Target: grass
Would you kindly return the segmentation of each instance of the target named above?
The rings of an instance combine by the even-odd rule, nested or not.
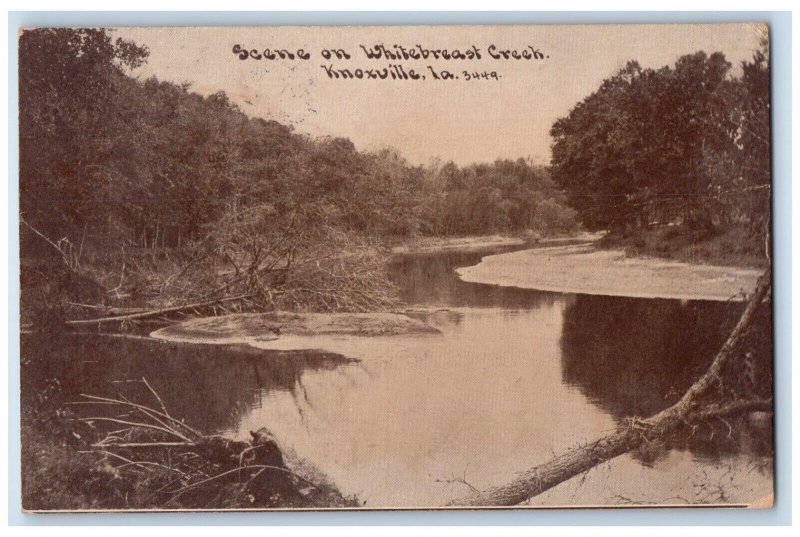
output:
[[[147,475],[137,476],[121,471],[122,465],[100,459],[94,454],[85,452],[89,448],[79,445],[81,440],[64,430],[48,429],[41,420],[23,420],[21,431],[21,486],[22,508],[27,511],[128,510],[171,508],[196,509],[223,508],[244,508],[255,509],[284,508],[358,507],[362,504],[356,497],[344,497],[326,475],[305,461],[290,453],[285,460],[293,467],[300,468],[318,488],[307,487],[301,495],[298,490],[305,484],[298,482],[297,489],[283,490],[278,494],[247,493],[240,482],[223,480],[196,490],[197,494],[187,494],[166,506],[163,501],[171,496],[160,493],[164,481]]]
[[[267,474],[257,481],[235,473],[224,479],[211,480],[172,500],[172,494],[164,491],[165,482],[173,482],[172,475],[159,469],[155,471],[139,471],[139,467],[123,464],[115,457],[105,457],[90,447],[108,434],[98,425],[81,421],[81,412],[73,405],[67,405],[60,383],[46,372],[52,367],[40,359],[22,359],[21,433],[21,492],[22,508],[27,511],[132,510],[171,508],[204,509],[248,508],[253,509],[283,508],[358,507],[362,505],[356,497],[344,497],[326,475],[292,453],[283,454],[288,467],[298,470],[316,486],[310,487],[302,480],[287,481],[279,487]],[[199,447],[193,455],[192,466],[198,466],[211,475],[223,475],[230,464],[227,451],[220,459]],[[142,457],[167,470],[173,466],[173,458],[180,453],[171,448],[135,453],[134,460]],[[170,490],[182,485],[170,483]],[[175,467],[181,466],[176,457]]]
[[[697,264],[708,264],[755,268],[766,268],[769,264],[764,252],[764,242],[762,238],[753,236],[751,232],[742,226],[736,226],[725,229],[719,229],[712,233],[702,235],[682,226],[668,226],[664,227],[637,231],[626,237],[612,233],[600,240],[598,244],[601,248],[623,248],[628,257],[646,256],[662,258]]]

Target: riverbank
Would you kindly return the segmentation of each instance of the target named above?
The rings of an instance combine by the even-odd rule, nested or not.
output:
[[[221,483],[210,493],[204,490],[202,495],[187,496],[168,506],[159,503],[170,496],[164,494],[160,482],[150,475],[138,477],[123,476],[117,468],[127,466],[114,459],[98,462],[98,456],[88,446],[82,437],[70,429],[54,433],[51,427],[35,425],[24,419],[21,425],[22,460],[21,477],[22,508],[28,512],[81,511],[155,510],[170,509],[211,510],[217,508],[254,510],[293,508],[309,509],[332,508],[356,508],[363,504],[356,497],[343,495],[324,473],[308,462],[291,453],[285,453],[285,463],[300,479],[290,482],[277,493],[270,494],[270,482],[266,483],[267,493],[253,494],[248,490],[243,494],[243,484],[233,479]],[[69,415],[62,412],[60,421],[66,423]]]
[[[257,478],[248,469],[226,474],[231,468],[241,466],[240,452],[249,466],[272,463],[247,456],[257,437],[248,432],[237,438],[223,437],[220,424],[241,405],[246,408],[259,381],[283,389],[291,388],[300,371],[350,362],[330,355],[292,360],[266,360],[253,349],[180,345],[151,340],[53,333],[49,337],[25,336],[21,339],[20,406],[22,508],[29,511],[74,510],[120,510],[237,508],[241,509],[358,507],[363,504],[353,495],[344,495],[320,468],[278,441],[284,467],[297,479],[276,481],[275,476],[263,475]],[[204,437],[188,436],[196,445],[158,446],[159,441],[173,439],[165,432],[174,421],[150,424],[158,427],[121,429],[112,442],[108,442],[108,433],[121,427],[104,419],[125,411],[125,405],[92,404],[80,392],[154,407],[151,411],[168,413],[190,430]],[[147,413],[138,411],[126,416],[126,421],[148,423]],[[181,473],[185,485],[196,484],[184,494],[175,496],[182,484],[173,481]],[[130,449],[114,444],[126,441],[154,444]],[[273,424],[271,420],[259,420],[250,431]],[[145,461],[132,465],[121,458]],[[145,387],[143,379],[149,379],[153,390]],[[200,485],[209,476],[220,476]],[[190,460],[192,467],[180,464]]]
[[[582,232],[575,234],[567,234],[542,237],[535,233],[512,235],[482,235],[458,237],[446,237],[442,236],[430,237],[421,237],[410,239],[390,248],[391,254],[433,253],[447,251],[470,251],[505,246],[516,246],[528,244],[540,245],[551,244],[557,244],[565,242],[598,240],[605,234],[601,232]]]
[[[183,343],[232,344],[248,344],[255,345],[290,337],[329,336],[358,336],[365,337],[441,333],[437,329],[405,315],[392,313],[335,313],[331,314],[313,313],[273,312],[269,313],[239,314],[197,318],[171,325],[155,331],[151,334],[153,338]]]
[[[651,257],[668,259],[687,263],[762,269],[767,268],[769,262],[765,255],[765,246],[763,237],[754,236],[752,231],[741,225],[733,225],[711,232],[699,233],[686,226],[666,226],[639,230],[629,236],[622,236],[618,234],[608,234],[601,237],[597,244],[600,249],[623,249],[628,257]]]
[[[631,258],[621,249],[599,250],[592,242],[576,245],[541,248],[488,256],[475,266],[459,268],[457,272],[462,281],[567,293],[694,300],[742,300],[744,295],[754,289],[761,270],[713,265],[701,265],[655,258]]]

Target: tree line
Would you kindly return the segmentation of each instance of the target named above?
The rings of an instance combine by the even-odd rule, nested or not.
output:
[[[346,231],[374,236],[444,235],[535,229],[549,232],[575,227],[575,216],[546,168],[522,159],[459,167],[451,162],[412,166],[393,148],[359,152],[350,140],[340,137],[313,138],[296,133],[291,125],[246,115],[222,92],[202,97],[189,87],[155,79],[139,80],[129,74],[147,60],[148,50],[101,29],[38,29],[25,31],[20,38],[20,165],[21,211],[24,218],[47,236],[80,239],[85,235],[95,242],[143,247],[176,247],[202,238],[222,222],[253,208],[271,215],[271,223],[287,225],[294,214],[313,213],[316,220]]]
[[[246,115],[222,91],[205,97],[182,85],[151,78],[142,81],[131,74],[147,60],[149,50],[103,29],[32,29],[19,36],[20,126],[20,213],[33,233],[22,233],[24,256],[56,245],[72,270],[92,251],[98,259],[115,252],[173,249],[186,252],[178,267],[149,267],[150,272],[162,272],[158,285],[150,274],[135,287],[162,290],[186,279],[178,295],[185,297],[205,270],[203,289],[232,291],[219,280],[219,267],[197,261],[208,258],[228,265],[239,280],[270,290],[285,282],[287,268],[309,270],[321,255],[343,259],[342,252],[351,252],[365,273],[381,272],[373,247],[389,238],[533,231],[543,234],[571,231],[579,227],[628,233],[661,225],[685,227],[696,237],[734,226],[747,228],[750,238],[760,238],[769,219],[769,79],[767,42],[732,76],[732,66],[721,53],[697,53],[681,57],[674,65],[652,70],[632,61],[552,125],[552,163],[543,167],[523,158],[462,166],[435,160],[426,165],[411,165],[393,148],[358,150],[348,138],[299,135],[291,125]],[[343,266],[321,281],[309,274],[309,280],[324,286],[356,270]],[[135,272],[134,260],[113,258],[117,270]],[[356,291],[380,288],[381,277],[368,284],[352,282]],[[134,284],[124,273],[111,288]]]

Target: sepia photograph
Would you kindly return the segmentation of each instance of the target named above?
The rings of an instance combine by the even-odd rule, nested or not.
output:
[[[772,231],[769,28],[753,23],[385,26],[25,27],[18,31],[21,508],[25,512],[490,509],[693,507],[771,508],[774,501]]]

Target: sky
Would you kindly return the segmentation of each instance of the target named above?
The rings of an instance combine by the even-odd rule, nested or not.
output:
[[[541,165],[550,161],[550,126],[630,60],[655,68],[673,64],[680,56],[698,51],[723,52],[738,74],[740,62],[751,57],[766,29],[756,24],[682,25],[619,25],[457,26],[118,28],[114,34],[147,46],[151,52],[147,64],[131,73],[143,79],[151,76],[178,83],[190,82],[193,91],[206,95],[223,90],[246,114],[293,125],[296,131],[314,136],[341,136],[349,138],[361,151],[393,146],[413,164],[425,164],[436,158],[462,165],[474,162],[491,162],[499,158],[530,158]],[[379,44],[466,51],[476,46],[482,59],[368,59],[359,44],[369,48]],[[383,69],[392,64],[425,76],[425,80],[331,79],[322,65],[340,69]],[[310,53],[309,60],[239,60],[232,48],[237,44],[248,50],[285,49]],[[536,50],[546,57],[539,59],[493,59],[488,52],[499,50]],[[324,49],[345,49],[351,59],[323,58]],[[497,73],[498,78],[467,80],[463,72]],[[435,80],[428,66],[438,72],[448,70],[459,79]]]

